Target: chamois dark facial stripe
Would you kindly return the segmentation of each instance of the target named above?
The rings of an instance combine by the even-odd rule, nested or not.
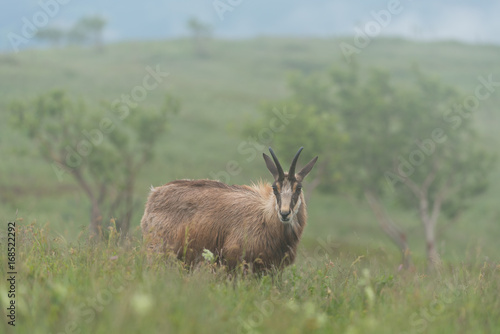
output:
[[[302,203],[300,200],[301,192],[301,184],[297,180],[291,179],[287,176],[283,181],[275,181],[273,184],[273,192],[275,196],[277,209],[278,210],[277,214],[281,222],[285,223],[290,222],[292,225],[296,219],[295,215],[296,215]]]

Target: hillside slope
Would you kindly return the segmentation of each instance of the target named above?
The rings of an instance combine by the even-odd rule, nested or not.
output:
[[[144,170],[137,186],[137,197],[145,199],[149,186],[161,184],[177,178],[207,178],[224,169],[228,161],[236,160],[242,164],[243,172],[232,179],[230,183],[244,183],[261,178],[269,178],[260,158],[248,162],[236,150],[242,139],[241,131],[245,122],[259,117],[257,110],[261,102],[281,98],[287,95],[286,78],[291,71],[324,71],[333,66],[347,66],[338,46],[340,42],[352,43],[352,39],[313,39],[257,38],[246,40],[212,40],[209,46],[209,57],[201,59],[194,56],[192,42],[184,39],[152,42],[131,42],[108,45],[104,53],[98,55],[91,49],[72,48],[27,51],[16,54],[0,54],[0,157],[0,182],[1,194],[0,215],[4,220],[12,216],[17,208],[27,221],[49,222],[69,238],[74,237],[77,230],[86,225],[88,208],[69,178],[59,183],[49,164],[40,159],[30,144],[9,127],[8,104],[14,99],[30,99],[50,89],[63,88],[75,97],[80,98],[96,108],[102,100],[112,101],[141,84],[149,66],[171,73],[160,87],[150,92],[142,104],[146,106],[158,106],[167,92],[179,96],[183,102],[183,110],[173,121],[170,131],[159,146],[157,159]],[[419,43],[396,39],[380,39],[374,41],[358,55],[361,67],[377,66],[389,69],[403,83],[407,81],[413,64],[417,63],[423,71],[432,73],[457,86],[467,94],[473,94],[479,77],[492,75],[495,81],[500,81],[500,46],[481,46],[456,43]],[[310,206],[311,222],[305,237],[311,239],[327,234],[362,244],[367,241],[377,245],[383,244],[385,240],[369,211],[358,209],[358,204],[347,199],[316,194]],[[498,250],[495,239],[499,234],[500,211],[496,199],[500,194],[500,166],[493,173],[491,190],[473,203],[473,207],[453,228],[446,231],[447,240],[453,240],[451,250],[443,246],[452,256],[469,246],[484,244],[487,249]],[[500,119],[496,111],[500,101],[500,93],[496,92],[490,99],[484,101],[481,113],[474,118],[491,147],[499,147],[500,135],[496,128]],[[412,216],[395,209],[396,215],[408,229],[412,239],[418,240],[420,228]],[[140,216],[141,206],[139,202],[136,215]]]

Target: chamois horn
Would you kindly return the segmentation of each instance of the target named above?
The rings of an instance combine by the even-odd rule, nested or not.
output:
[[[283,180],[284,178],[284,172],[280,163],[274,152],[270,146],[269,149],[269,150],[271,154],[275,164],[278,171],[278,180]]]
[[[291,179],[295,179],[295,170],[297,162],[301,152],[303,149],[303,147],[301,147],[298,151],[294,157],[289,170],[288,177]]]

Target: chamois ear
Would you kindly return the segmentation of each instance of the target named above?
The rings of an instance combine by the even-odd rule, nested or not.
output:
[[[275,180],[278,180],[279,176],[279,173],[277,168],[269,156],[264,153],[263,152],[263,157],[265,161],[267,167],[273,176]]]
[[[318,159],[318,155],[317,157],[313,158],[307,165],[303,167],[301,171],[298,173],[297,174],[297,181],[301,182],[309,173],[311,171]]]

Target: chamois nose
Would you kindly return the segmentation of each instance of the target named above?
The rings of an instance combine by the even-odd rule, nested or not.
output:
[[[290,210],[286,211],[280,211],[281,217],[282,215],[283,220],[285,220],[285,221],[289,219],[289,216],[291,212]]]

